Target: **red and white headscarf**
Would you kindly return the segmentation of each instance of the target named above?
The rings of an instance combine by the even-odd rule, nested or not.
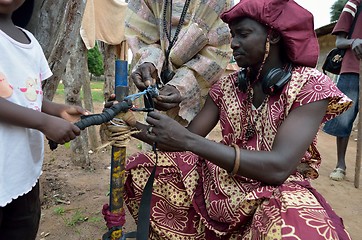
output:
[[[239,18],[248,17],[253,19],[277,31],[281,34],[287,51],[286,52],[288,57],[291,62],[297,65],[302,65],[311,67],[315,67],[317,63],[319,54],[319,46],[316,34],[314,30],[313,15],[305,9],[292,0],[241,0],[240,2],[229,10],[221,14],[221,19],[228,24],[234,20]]]

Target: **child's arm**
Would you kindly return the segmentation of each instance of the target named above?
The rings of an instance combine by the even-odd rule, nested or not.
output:
[[[0,122],[21,127],[28,128],[36,129],[42,132],[47,138],[52,140],[57,143],[63,144],[73,139],[80,134],[80,129],[70,122],[58,117],[52,116],[43,112],[39,112],[19,105],[15,104],[0,97]]]
[[[42,108],[42,112],[46,113],[50,115],[60,117],[73,123],[80,120],[80,116],[83,115],[87,115],[90,113],[89,112],[81,107],[77,106],[73,106],[64,104],[55,103],[44,99],[43,102]]]

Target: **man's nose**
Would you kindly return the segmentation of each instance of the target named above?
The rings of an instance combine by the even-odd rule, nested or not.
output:
[[[230,45],[232,49],[238,48],[240,45],[238,41],[234,38],[232,38],[231,43],[231,45]]]

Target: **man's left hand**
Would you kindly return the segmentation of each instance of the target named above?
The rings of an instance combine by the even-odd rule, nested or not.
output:
[[[182,98],[179,91],[173,86],[169,85],[164,85],[159,91],[159,95],[158,97],[154,99],[155,107],[157,110],[166,111],[171,109],[177,107],[182,100]]]

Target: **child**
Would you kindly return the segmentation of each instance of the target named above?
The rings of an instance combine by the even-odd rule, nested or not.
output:
[[[40,45],[31,33],[14,25],[11,17],[14,11],[23,4],[26,0],[0,0],[0,134],[0,239],[23,240],[34,240],[38,231],[40,216],[39,183],[38,181],[41,171],[44,154],[43,134],[49,139],[61,144],[70,141],[80,134],[80,129],[70,122],[78,121],[80,115],[88,113],[83,109],[79,107],[53,103],[44,99],[42,95],[41,82],[52,75]]]

